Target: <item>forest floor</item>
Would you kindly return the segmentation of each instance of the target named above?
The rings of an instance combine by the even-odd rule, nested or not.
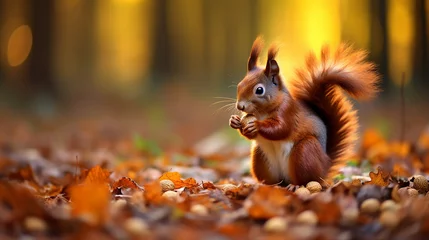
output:
[[[373,129],[367,129],[359,141],[360,148],[355,157],[348,162],[334,179],[324,179],[321,184],[313,182],[292,190],[278,186],[270,186],[257,183],[249,176],[249,143],[233,141],[223,132],[216,133],[192,147],[176,149],[166,149],[139,135],[122,135],[108,128],[96,128],[82,124],[82,131],[71,130],[60,139],[48,138],[31,130],[32,126],[25,124],[11,124],[8,130],[3,129],[0,144],[0,239],[13,239],[31,237],[45,239],[189,239],[402,239],[422,239],[429,234],[429,186],[425,172],[429,169],[429,132],[423,132],[416,142],[394,142],[386,140],[380,133]]]

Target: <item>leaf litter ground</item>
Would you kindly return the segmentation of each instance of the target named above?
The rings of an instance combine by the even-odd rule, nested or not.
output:
[[[248,150],[238,150],[234,147],[223,151],[201,152],[199,148],[211,149],[212,141],[193,149],[164,151],[154,144],[142,144],[146,141],[140,137],[111,140],[105,139],[98,140],[110,151],[100,152],[97,144],[84,148],[73,145],[74,140],[65,148],[35,144],[33,148],[9,145],[5,139],[1,139],[2,148],[0,166],[0,239],[12,239],[30,237],[47,239],[51,238],[80,239],[92,238],[106,239],[286,239],[419,239],[429,235],[429,186],[426,176],[429,165],[429,134],[424,132],[416,143],[388,142],[374,130],[367,130],[363,136],[358,154],[345,165],[334,179],[324,179],[321,185],[315,182],[293,188],[284,188],[256,183],[248,174]],[[155,151],[149,146],[155,146]]]

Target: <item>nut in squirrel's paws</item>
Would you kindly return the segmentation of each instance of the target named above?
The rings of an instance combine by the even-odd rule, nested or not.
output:
[[[245,116],[241,119],[241,123],[243,127],[243,128],[247,126],[250,122],[253,122],[257,120],[257,118],[253,115],[249,114]]]
[[[242,130],[242,134],[249,138],[253,138],[256,137],[257,133],[257,129],[255,123],[255,122],[257,119],[255,116],[248,114],[241,119]]]

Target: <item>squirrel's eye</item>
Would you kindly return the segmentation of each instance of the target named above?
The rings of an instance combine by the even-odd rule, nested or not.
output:
[[[264,91],[264,88],[262,87],[257,87],[255,91],[255,94],[258,95],[263,95]]]

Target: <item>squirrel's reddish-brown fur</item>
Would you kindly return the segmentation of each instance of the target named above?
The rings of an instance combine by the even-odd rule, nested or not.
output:
[[[335,167],[340,165],[352,155],[358,127],[358,119],[357,114],[350,102],[344,94],[342,90],[346,91],[349,95],[356,99],[368,99],[374,96],[378,89],[377,85],[379,78],[375,71],[375,64],[365,61],[367,53],[361,50],[357,51],[342,43],[333,54],[328,46],[324,46],[321,51],[321,56],[319,61],[314,53],[310,53],[307,57],[306,62],[306,67],[296,70],[296,77],[291,79],[289,89],[292,96],[297,100],[305,102],[311,106],[323,120],[327,128],[327,147],[326,152],[333,162]]]
[[[262,38],[257,38],[254,42],[248,62],[248,72],[245,78],[237,85],[237,108],[247,115],[242,118],[249,117],[255,118],[244,125],[240,116],[232,115],[230,121],[230,126],[238,130],[243,136],[254,141],[252,148],[252,174],[257,180],[269,184],[304,184],[312,180],[320,181],[327,176],[328,172],[346,160],[352,153],[358,125],[356,112],[342,90],[357,99],[366,99],[375,95],[379,78],[372,63],[364,61],[367,54],[363,51],[354,51],[348,45],[341,45],[336,51],[331,53],[328,47],[322,48],[320,60],[312,52],[307,58],[306,67],[297,70],[296,77],[290,80],[287,88],[280,75],[280,68],[275,59],[278,49],[274,44],[268,49],[268,58],[265,68],[257,67],[257,60],[262,48]]]

